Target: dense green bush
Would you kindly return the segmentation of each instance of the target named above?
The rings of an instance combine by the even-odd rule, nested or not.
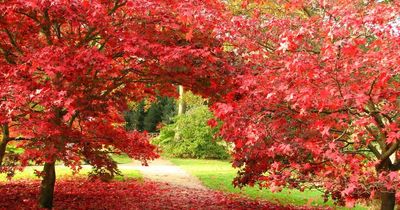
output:
[[[195,158],[218,159],[226,159],[229,155],[223,141],[214,138],[215,133],[217,132],[217,128],[212,128],[207,125],[207,121],[213,117],[213,115],[205,105],[201,105],[188,110],[185,114],[175,117],[174,123],[165,126],[160,130],[160,134],[157,138],[153,139],[153,143],[157,145],[162,149],[163,153],[168,156],[184,158]]]

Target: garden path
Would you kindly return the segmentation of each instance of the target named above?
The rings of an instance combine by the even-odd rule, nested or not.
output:
[[[142,175],[146,179],[157,182],[162,182],[171,185],[200,190],[207,190],[207,188],[203,186],[199,180],[179,167],[171,163],[170,161],[161,158],[153,161],[149,162],[149,166],[142,166],[139,161],[134,161],[129,164],[120,164],[118,168],[126,168],[126,167],[134,169],[139,170]]]

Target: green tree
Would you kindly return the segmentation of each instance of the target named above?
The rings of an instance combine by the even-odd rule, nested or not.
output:
[[[214,118],[213,114],[211,113],[206,105],[200,105],[189,110],[184,114],[176,116],[174,123],[163,127],[160,131],[160,134],[157,138],[153,139],[153,143],[159,145],[165,154],[172,157],[191,158],[227,159],[228,155],[226,144],[220,139],[215,139],[214,136],[218,129],[209,127],[207,123],[210,119]],[[180,135],[179,139],[175,138],[178,131]]]
[[[158,102],[150,104],[150,107],[146,113],[145,118],[144,116],[143,126],[144,130],[148,131],[149,132],[155,132],[156,130],[157,124],[162,121],[161,120],[162,113],[161,108],[162,108]]]
[[[125,126],[127,130],[136,130],[141,131],[145,130],[151,132],[157,132],[158,130],[157,126],[161,123],[164,124],[168,124],[172,123],[172,119],[176,114],[176,102],[174,98],[169,97],[165,97],[159,96],[156,101],[152,102],[147,110],[145,110],[146,104],[146,99],[137,104],[130,104],[130,110],[124,112],[124,117],[126,122]]]
[[[163,97],[161,101],[162,106],[161,109],[162,111],[161,122],[166,125],[166,124],[170,124],[173,122],[173,118],[177,113],[176,106],[176,102],[174,98],[167,97]]]
[[[129,110],[124,112],[124,118],[126,122],[126,130],[134,130],[143,131],[143,123],[145,115],[145,109],[144,111],[145,101],[143,100]]]

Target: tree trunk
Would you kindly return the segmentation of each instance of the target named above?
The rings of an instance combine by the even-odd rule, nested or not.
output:
[[[53,201],[55,182],[56,178],[55,167],[55,162],[51,162],[49,163],[45,163],[44,166],[44,170],[43,168],[44,175],[43,179],[41,183],[40,192],[39,204],[41,208],[43,208],[52,209],[53,205]]]
[[[4,158],[7,145],[8,141],[4,141],[4,139],[0,144],[0,167],[2,167],[3,158]]]
[[[0,168],[2,165],[3,159],[5,155],[7,145],[9,141],[9,129],[8,124],[4,124],[2,127],[2,140],[0,144]]]
[[[395,206],[395,191],[392,191],[388,192],[381,192],[381,210],[394,210]]]
[[[395,190],[387,189],[382,189],[380,193],[381,203],[381,210],[394,210],[395,206],[396,199],[395,196],[396,193]],[[376,168],[378,174],[383,171],[390,171],[391,160],[390,160],[388,156],[386,159],[382,160],[381,159],[381,163],[378,168]]]
[[[184,87],[181,85],[178,86],[179,92],[179,100],[178,111],[178,115],[181,115],[185,113],[186,111],[186,104],[183,98],[184,92]]]
[[[179,116],[183,115],[186,111],[186,104],[183,97],[184,97],[184,87],[181,85],[178,86],[179,96],[178,112],[178,116]],[[176,126],[176,131],[174,136],[174,140],[177,141],[181,141],[181,137],[179,123],[177,127]]]

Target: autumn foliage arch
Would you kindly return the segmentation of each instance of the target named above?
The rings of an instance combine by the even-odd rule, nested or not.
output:
[[[352,205],[358,200],[374,198],[378,194],[382,201],[382,209],[393,209],[399,181],[398,170],[400,166],[398,149],[400,144],[399,99],[400,38],[398,27],[399,3],[394,1],[241,1],[239,9],[222,1],[132,0],[58,0],[2,0],[0,6],[0,84],[0,121],[3,134],[0,149],[1,161],[9,142],[15,142],[25,150],[15,161],[23,167],[30,161],[44,165],[40,205],[51,208],[55,178],[54,163],[58,159],[75,170],[79,169],[81,161],[85,160],[95,167],[97,174],[110,175],[117,173],[117,166],[107,154],[116,148],[143,162],[158,156],[142,132],[126,133],[120,125],[124,121],[118,113],[126,108],[127,101],[138,101],[155,94],[175,95],[175,85],[182,85],[210,98],[216,115],[223,123],[220,134],[225,140],[234,144],[233,165],[241,169],[235,181],[238,186],[259,184],[279,191],[283,187],[303,189],[309,187],[321,189],[338,203]],[[3,163],[2,171],[12,171],[16,166]]]

